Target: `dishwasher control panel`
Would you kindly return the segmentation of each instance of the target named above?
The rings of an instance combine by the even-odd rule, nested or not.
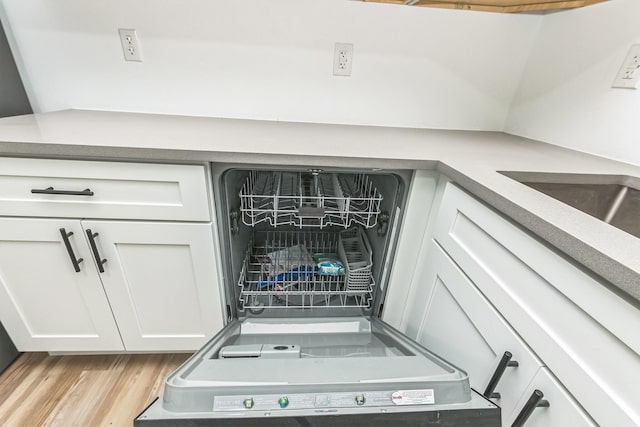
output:
[[[420,389],[418,390],[394,390],[359,392],[309,393],[250,395],[216,396],[214,400],[213,411],[261,411],[301,409],[355,408],[360,407],[377,407],[407,405],[427,405],[435,403],[434,389]]]

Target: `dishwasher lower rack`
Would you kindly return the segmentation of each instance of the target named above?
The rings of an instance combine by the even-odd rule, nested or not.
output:
[[[239,194],[242,219],[245,225],[253,227],[261,223],[267,223],[272,226],[293,226],[299,228],[314,228],[321,229],[331,226],[349,227],[356,224],[368,228],[376,226],[381,204],[383,197],[367,174],[319,174],[296,172],[266,171],[251,171]]]
[[[360,268],[352,281],[347,265],[347,274],[334,276],[320,274],[311,261],[311,254],[320,253],[339,253],[339,246],[342,242],[341,234],[345,236],[345,241],[349,241],[354,234],[351,229],[341,233],[319,231],[258,231],[253,234],[249,242],[237,285],[239,289],[239,310],[285,309],[296,308],[330,308],[341,307],[370,309],[373,303],[375,283],[370,270]],[[360,230],[356,236],[362,235]]]

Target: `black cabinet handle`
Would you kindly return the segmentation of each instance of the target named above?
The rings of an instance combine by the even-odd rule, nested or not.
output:
[[[44,189],[32,189],[30,193],[37,194],[65,195],[88,196],[93,196],[95,193],[88,188],[81,191],[69,190],[57,190],[52,187],[48,187]]]
[[[69,240],[69,237],[73,235],[73,232],[66,232],[65,228],[60,228],[59,230],[63,240],[65,246],[74,268],[77,273],[81,271],[79,264],[83,261],[83,258],[76,258],[73,249]]]
[[[512,353],[505,351],[500,361],[485,390],[483,394],[486,398],[494,398],[498,399],[501,397],[499,393],[493,393],[496,387],[507,367],[518,367],[519,365],[517,361],[511,361]]]
[[[550,405],[549,401],[543,399],[544,395],[541,390],[536,389],[526,403],[514,421],[511,427],[522,427],[536,408],[541,407],[549,407]]]
[[[86,232],[90,245],[92,251],[100,273],[104,273],[103,264],[107,262],[107,259],[101,259],[95,240],[95,237],[99,236],[99,233],[93,233],[91,229],[87,229]]]

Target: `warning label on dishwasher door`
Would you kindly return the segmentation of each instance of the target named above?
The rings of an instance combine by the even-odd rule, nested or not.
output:
[[[433,404],[435,403],[435,397],[433,389],[424,389],[420,390],[402,390],[396,391],[391,394],[391,398],[392,402],[396,405],[410,405]]]

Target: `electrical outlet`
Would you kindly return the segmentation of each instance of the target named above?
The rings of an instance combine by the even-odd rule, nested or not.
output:
[[[120,29],[118,30],[125,60],[130,61],[142,62],[142,54],[139,41],[137,35],[136,30],[132,29]]]
[[[351,74],[353,58],[353,44],[345,43],[335,43],[334,56],[333,75],[338,76],[350,76]]]
[[[625,88],[636,89],[640,80],[640,44],[632,45],[617,75],[612,87],[617,88]]]

